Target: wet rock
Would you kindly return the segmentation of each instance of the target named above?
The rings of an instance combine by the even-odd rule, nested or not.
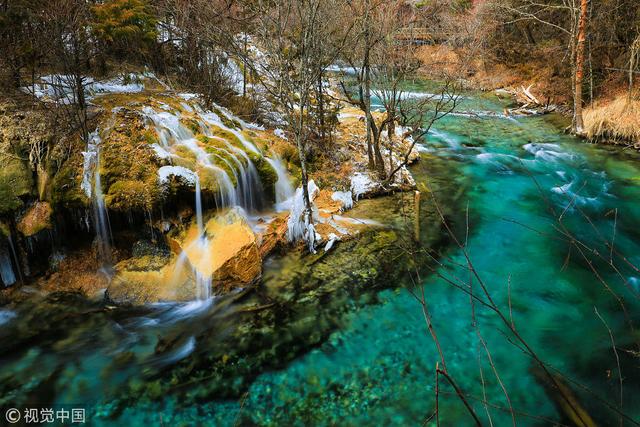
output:
[[[195,224],[182,235],[174,236],[168,239],[168,245],[173,253],[158,248],[141,241],[134,245],[134,257],[119,263],[115,266],[115,275],[106,292],[106,298],[111,303],[119,305],[134,305],[164,301],[187,301],[196,299],[198,294],[197,277],[210,279],[214,293],[223,294],[240,287],[244,287],[254,282],[260,277],[262,270],[262,261],[256,236],[240,211],[235,209],[231,209],[209,220],[204,227],[201,237],[198,228]]]
[[[257,238],[239,209],[231,209],[207,221],[204,230],[205,245],[193,244],[198,229],[192,228],[183,246],[191,263],[198,272],[206,277],[212,277],[216,293],[225,293],[234,288],[245,286],[252,283],[260,276],[262,269],[262,259],[260,255]]]
[[[26,237],[32,236],[45,229],[51,228],[51,220],[52,208],[48,202],[36,202],[25,213],[17,225],[17,229]]]

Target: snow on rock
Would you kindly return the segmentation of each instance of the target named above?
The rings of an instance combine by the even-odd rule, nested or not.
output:
[[[75,76],[55,74],[40,77],[40,82],[34,84],[34,85],[22,88],[23,92],[29,93],[40,99],[47,99],[66,104],[73,104],[77,102]],[[95,96],[100,94],[117,93],[137,93],[144,90],[144,85],[142,82],[145,77],[135,74],[128,74],[128,75],[102,81],[97,81],[90,77],[82,77],[82,83],[84,86],[84,95],[89,100]]]
[[[154,142],[151,146],[157,158],[161,160],[166,160],[171,158],[172,156],[167,150],[158,144]]]
[[[158,169],[158,175],[160,184],[166,184],[171,176],[175,176],[183,179],[187,184],[195,186],[198,179],[197,175],[192,171],[184,167],[180,166],[164,166]]]
[[[375,190],[378,186],[378,184],[370,178],[370,177],[367,173],[359,172],[353,175],[351,179],[351,191],[356,201],[363,195]]]
[[[328,241],[324,248],[324,251],[327,252],[334,246],[335,242],[340,240],[340,239],[336,234],[332,233],[330,233],[328,237]]]
[[[353,195],[352,191],[340,192],[342,191],[336,191],[331,195],[332,200],[342,202],[342,211],[350,210],[353,206]]]
[[[312,205],[312,218],[308,218],[305,214],[305,206],[303,192],[303,188],[299,187],[296,191],[291,201],[291,205],[290,212],[287,224],[287,237],[290,242],[294,242],[300,240],[304,240],[307,244],[311,252],[315,252],[315,248],[316,242],[320,240],[320,236],[317,233],[313,224],[314,218],[318,218],[317,208],[313,201],[320,191],[315,183],[312,179],[307,186],[310,201]]]
[[[125,77],[119,77],[102,82],[98,81],[94,82],[86,88],[94,95],[100,93],[136,93],[144,91],[144,84],[142,84],[139,76],[135,74],[130,74]]]
[[[274,135],[284,140],[288,140],[288,139],[284,130],[280,128],[276,128],[273,133],[274,133]]]

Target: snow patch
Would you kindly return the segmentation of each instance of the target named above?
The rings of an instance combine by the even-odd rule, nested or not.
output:
[[[195,186],[198,179],[196,173],[184,167],[180,166],[164,166],[158,169],[158,175],[160,184],[166,184],[171,176],[182,178],[187,184]]]
[[[340,192],[342,191],[336,191],[331,195],[332,200],[342,202],[342,211],[350,210],[353,206],[353,195],[352,191]]]
[[[276,128],[273,133],[274,133],[275,136],[284,140],[288,140],[288,139],[284,130],[280,128]]]
[[[353,197],[356,201],[363,195],[375,189],[377,185],[369,176],[368,174],[358,172],[353,175],[351,179],[351,190]]]

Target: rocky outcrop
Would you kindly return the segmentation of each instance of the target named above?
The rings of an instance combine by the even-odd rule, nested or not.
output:
[[[51,220],[52,208],[48,202],[36,202],[27,210],[18,223],[17,228],[26,238],[32,236],[43,230],[51,228]]]
[[[252,283],[260,276],[262,269],[262,261],[256,236],[239,209],[230,209],[207,221],[204,230],[204,237],[197,236],[197,227],[192,227],[182,246],[191,264],[200,274],[213,279],[213,285],[216,293],[225,293],[237,287],[245,286]],[[196,239],[203,239],[207,243],[203,245],[197,244]]]
[[[252,284],[260,277],[262,270],[262,260],[257,238],[255,234],[240,211],[236,209],[230,209],[212,218],[205,225],[201,236],[195,224],[185,231],[168,238],[168,245],[172,252],[164,253],[143,253],[118,263],[115,267],[116,272],[106,292],[106,297],[109,302],[119,305],[127,304],[134,305],[164,301],[187,301],[197,299],[199,286],[210,283],[214,294],[225,294],[234,289]]]

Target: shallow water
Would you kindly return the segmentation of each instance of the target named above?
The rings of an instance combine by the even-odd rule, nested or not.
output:
[[[230,341],[244,327],[258,328],[262,322],[244,326],[235,301],[159,306],[113,313],[91,304],[79,303],[61,313],[58,304],[40,302],[1,313],[3,359],[0,374],[4,387],[2,405],[31,402],[36,395],[42,403],[86,406],[95,425],[334,425],[421,425],[434,411],[434,367],[440,359],[418,303],[400,283],[365,300],[349,293],[328,293],[321,305],[307,305],[307,295],[277,287],[282,275],[295,275],[301,262],[295,255],[269,261],[265,275],[265,298],[291,294],[292,314],[284,317],[288,323],[253,337],[256,343]],[[562,134],[555,117],[502,118],[454,116],[439,121],[421,146],[423,160],[412,169],[423,195],[423,225],[436,221],[428,187],[441,202],[455,233],[465,241],[465,209],[468,205],[469,230],[467,251],[496,303],[511,316],[520,333],[543,360],[614,406],[619,406],[618,371],[607,328],[594,312],[596,308],[615,336],[624,378],[623,411],[637,420],[640,415],[640,377],[636,361],[625,350],[637,349],[628,321],[638,321],[640,274],[616,259],[622,278],[597,259],[593,251],[586,254],[610,289],[622,298],[629,317],[581,257],[554,227],[560,215],[567,230],[607,260],[611,254],[598,236],[611,239],[615,230],[614,247],[636,265],[640,264],[637,222],[640,217],[640,164],[637,154],[591,145]],[[548,425],[562,419],[552,400],[532,372],[532,360],[507,340],[512,336],[492,311],[474,306],[478,329],[473,328],[469,296],[432,274],[422,276],[429,308],[449,371],[486,425],[511,425],[508,403],[478,337],[479,330],[514,409],[516,425]],[[230,345],[268,348],[274,343],[270,362],[248,366],[243,386],[214,384],[221,378],[187,374],[186,394],[162,393],[116,403],[126,390],[148,387],[172,365],[180,365],[175,386],[183,388],[190,361],[215,352],[232,352]],[[468,413],[441,378],[440,419],[442,425],[473,425]],[[462,251],[451,244],[438,253],[443,264],[437,272],[448,277],[469,277]],[[574,391],[591,416],[604,425],[615,423],[618,419],[592,395],[575,386]],[[458,108],[462,111],[503,112],[503,101],[479,94],[470,94]],[[293,342],[315,332],[319,335],[283,357],[279,342]],[[391,208],[387,205],[370,218],[382,222]],[[46,318],[38,317],[45,304],[53,305]],[[221,400],[220,387],[236,389]],[[490,405],[482,405],[483,394]]]

